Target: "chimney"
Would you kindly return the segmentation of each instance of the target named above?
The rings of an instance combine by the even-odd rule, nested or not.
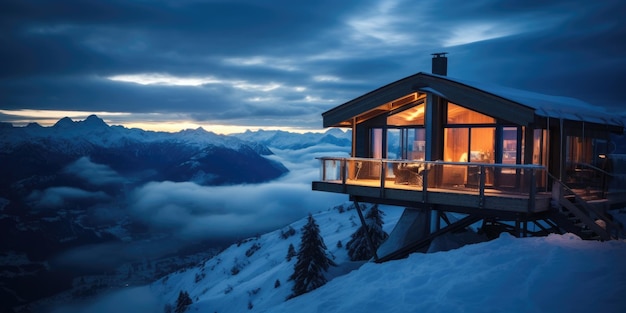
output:
[[[433,56],[432,61],[432,73],[435,74],[445,76],[447,75],[447,58],[446,56],[447,52],[440,52],[438,53],[432,53]]]

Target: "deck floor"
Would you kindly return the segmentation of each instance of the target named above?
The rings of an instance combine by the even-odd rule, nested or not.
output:
[[[479,195],[479,189],[465,186],[463,185],[458,185],[454,186],[451,186],[444,188],[427,187],[429,192],[443,192],[463,194],[472,194]],[[527,194],[519,192],[498,190],[487,186],[484,190],[485,195],[493,196],[512,197],[528,198]],[[399,184],[392,181],[385,181],[385,188],[393,189],[397,189],[418,191],[422,191],[423,189],[422,185],[403,184]],[[348,179],[345,184],[352,185],[357,185],[380,188],[380,181],[371,179],[358,179],[360,180]],[[340,180],[334,182],[341,184]]]
[[[540,192],[535,195],[535,203],[530,203],[530,197],[528,193],[493,189],[488,187],[484,189],[484,197],[481,197],[479,188],[474,188],[460,185],[441,188],[428,187],[427,192],[429,200],[428,202],[452,205],[462,205],[470,207],[498,209],[499,210],[521,212],[537,212],[546,211],[549,207],[549,202],[551,198],[551,193],[547,192]],[[424,192],[422,185],[398,184],[391,180],[386,180],[384,188],[385,199],[394,200],[408,200],[423,199]],[[355,195],[378,197],[381,189],[379,180],[371,179],[360,179],[358,180],[348,179],[345,185],[350,190],[342,191],[335,191],[333,192],[345,193]],[[342,182],[338,181],[330,181],[318,182],[324,184],[343,185]],[[327,191],[333,191],[319,186],[316,190]]]

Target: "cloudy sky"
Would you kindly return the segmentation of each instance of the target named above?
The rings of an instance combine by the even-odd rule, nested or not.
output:
[[[626,25],[623,18],[626,8],[625,1],[524,1],[466,0],[415,1],[325,0],[304,2],[279,0],[258,1],[150,0],[39,0],[3,0],[0,5],[0,121],[21,125],[32,120],[47,125],[66,115],[79,120],[94,112],[111,124],[172,131],[200,126],[222,133],[262,128],[282,128],[296,130],[320,129],[322,112],[380,86],[420,71],[430,72],[430,53],[449,51],[449,75],[461,79],[492,83],[554,95],[571,96],[624,114],[623,84],[626,80]]]

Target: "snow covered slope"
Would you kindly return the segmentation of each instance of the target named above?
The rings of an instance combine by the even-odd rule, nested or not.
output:
[[[286,261],[288,244],[298,246],[303,219],[290,225],[297,233],[286,238],[289,227],[243,241],[228,248],[218,255],[192,268],[171,274],[148,286],[128,288],[111,294],[88,305],[63,307],[54,312],[164,312],[166,307],[174,306],[180,291],[188,292],[193,302],[186,312],[376,312],[625,312],[626,306],[623,297],[626,290],[626,241],[601,242],[583,241],[571,234],[534,238],[516,239],[505,233],[495,240],[466,246],[455,250],[425,254],[415,253],[405,259],[378,264],[367,262],[349,262],[345,247],[339,247],[338,242],[345,243],[356,229],[358,222],[357,213],[346,204],[314,215],[326,243],[338,266],[329,271],[330,282],[318,289],[287,301],[293,282],[287,281],[296,260]],[[384,207],[386,213],[384,229],[389,232],[399,218],[402,208]]]

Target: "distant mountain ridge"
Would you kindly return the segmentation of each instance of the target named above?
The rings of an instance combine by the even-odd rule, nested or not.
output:
[[[329,144],[344,147],[351,147],[351,131],[345,132],[337,128],[332,128],[323,133],[316,133],[312,132],[304,133],[295,133],[278,130],[270,131],[261,130],[253,132],[249,130],[243,133],[230,135],[246,141],[256,142],[268,146],[280,149],[287,149],[296,150],[322,144]]]
[[[220,135],[207,131],[202,128],[181,130],[175,133],[148,131],[136,128],[126,128],[122,126],[110,126],[101,119],[95,115],[90,115],[85,120],[74,121],[68,117],[64,117],[48,128],[35,123],[31,123],[24,127],[15,127],[8,123],[4,123],[0,129],[0,147],[7,149],[26,141],[33,142],[41,142],[53,138],[87,142],[91,144],[106,147],[122,146],[129,142],[161,142],[165,141],[188,144],[195,146],[204,146],[209,145],[226,147],[237,149],[243,146],[247,146],[263,155],[272,154],[270,150],[263,146],[253,142],[246,142],[232,136]]]
[[[27,177],[29,172],[35,173],[34,169],[58,170],[81,157],[88,156],[94,163],[106,165],[124,175],[133,175],[140,172],[151,171],[155,173],[155,177],[145,177],[144,180],[194,181],[204,185],[212,185],[261,182],[276,178],[287,172],[286,168],[277,162],[261,157],[272,154],[271,150],[264,145],[245,141],[229,136],[218,135],[200,128],[193,130],[185,130],[175,133],[145,131],[140,129],[130,129],[120,126],[110,126],[94,114],[82,121],[74,121],[66,117],[61,119],[52,127],[42,127],[34,123],[24,127],[0,127],[0,160],[6,165],[15,165],[3,170],[4,178],[0,178],[0,184]]]

